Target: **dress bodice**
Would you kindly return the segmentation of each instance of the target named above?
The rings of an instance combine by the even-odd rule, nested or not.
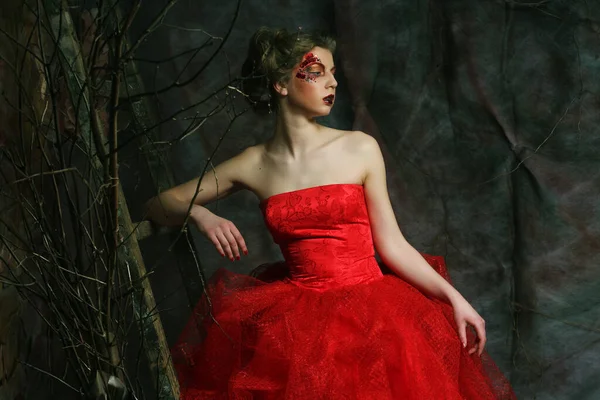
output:
[[[277,194],[262,201],[261,206],[267,226],[275,242],[279,245],[289,269],[291,282],[304,287],[321,290],[368,281],[382,277],[382,273],[375,259],[373,241],[364,195],[363,186],[358,184],[332,184],[313,187]]]

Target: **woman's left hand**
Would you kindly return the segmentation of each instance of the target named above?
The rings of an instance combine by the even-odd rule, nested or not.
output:
[[[469,354],[474,354],[476,351],[480,357],[484,349],[486,341],[485,321],[464,298],[451,305],[453,306],[455,322],[456,321],[459,337],[464,348],[467,346],[467,326],[469,325],[473,327],[477,335],[477,339],[473,347],[469,350]]]

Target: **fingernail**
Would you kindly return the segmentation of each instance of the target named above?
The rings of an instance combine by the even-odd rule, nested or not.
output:
[[[239,260],[240,260],[240,256],[237,256],[236,259]]]
[[[249,251],[245,250],[243,251],[245,255],[248,255],[248,252]]]

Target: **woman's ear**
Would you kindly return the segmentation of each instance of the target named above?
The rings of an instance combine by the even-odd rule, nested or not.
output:
[[[282,83],[278,82],[274,84],[274,87],[277,93],[278,93],[282,96],[287,96],[288,92],[287,88],[282,84]]]

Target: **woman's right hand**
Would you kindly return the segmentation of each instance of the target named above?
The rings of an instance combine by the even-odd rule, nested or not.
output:
[[[244,239],[235,225],[230,221],[216,215],[205,208],[201,207],[202,211],[198,210],[190,216],[200,231],[214,244],[221,256],[227,256],[232,262],[236,259],[240,260],[240,250],[247,256],[248,252]]]

